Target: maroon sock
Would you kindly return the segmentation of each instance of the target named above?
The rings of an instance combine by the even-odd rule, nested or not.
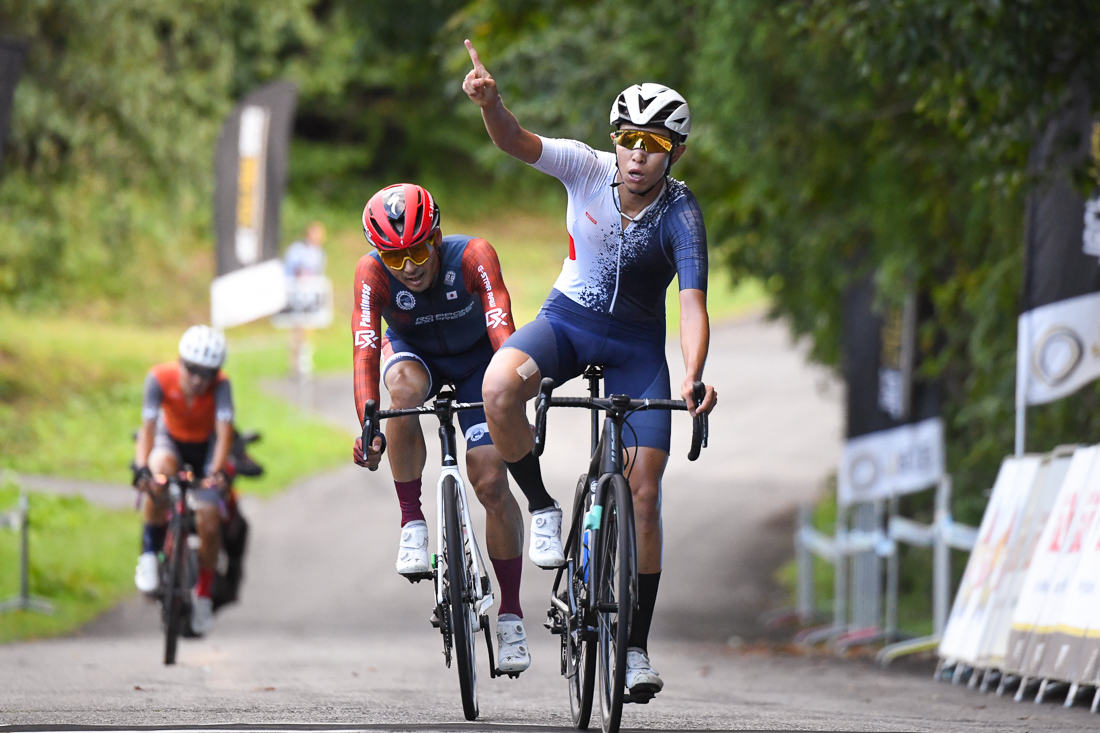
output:
[[[195,588],[196,596],[209,598],[211,595],[212,584],[215,573],[214,569],[200,568],[198,574],[198,579]]]
[[[500,604],[498,615],[508,613],[514,614],[521,618],[523,617],[519,596],[520,583],[522,567],[522,554],[518,558],[506,559],[489,558],[493,565],[500,589]]]
[[[401,527],[412,521],[425,520],[420,501],[422,484],[421,477],[414,480],[405,482],[394,481],[401,509]]]

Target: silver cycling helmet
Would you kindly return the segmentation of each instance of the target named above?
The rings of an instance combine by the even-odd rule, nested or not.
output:
[[[188,329],[184,334],[179,343],[179,355],[186,362],[209,369],[218,369],[224,364],[227,353],[227,345],[226,338],[222,332],[205,325],[196,325]]]
[[[679,137],[679,142],[686,142],[691,126],[690,110],[684,97],[669,87],[655,83],[644,83],[629,87],[621,92],[615,100],[610,115],[610,123],[615,126],[628,123],[640,126],[661,125]]]

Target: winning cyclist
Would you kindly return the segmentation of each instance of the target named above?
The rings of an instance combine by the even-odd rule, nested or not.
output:
[[[157,554],[164,544],[169,509],[166,486],[153,481],[154,474],[172,475],[186,462],[204,479],[202,489],[193,492],[197,530],[200,540],[198,581],[193,591],[191,627],[195,634],[206,634],[213,625],[213,603],[211,597],[221,542],[220,506],[230,485],[229,459],[234,440],[234,408],[229,380],[221,370],[227,351],[225,335],[209,326],[197,325],[186,330],[179,344],[179,360],[158,365],[150,370],[145,381],[142,411],[142,424],[137,436],[134,465],[134,486],[145,491],[143,547],[135,573],[135,585],[145,593],[155,592],[159,584]]]
[[[713,410],[717,393],[708,385],[703,401],[696,405],[691,395],[693,382],[701,380],[709,345],[709,321],[706,309],[708,262],[705,231],[699,205],[685,184],[668,176],[672,166],[683,154],[691,123],[687,101],[671,88],[651,83],[628,87],[615,100],[611,112],[615,153],[596,151],[579,141],[543,138],[524,129],[502,102],[494,80],[481,63],[472,42],[465,41],[474,67],[464,79],[463,89],[480,108],[489,137],[503,151],[562,181],[568,192],[567,222],[569,249],[562,271],[536,320],[523,327],[496,353],[486,373],[483,389],[488,425],[498,450],[527,499],[532,516],[531,560],[543,568],[565,564],[560,536],[562,511],[543,485],[539,460],[531,454],[533,439],[526,427],[525,403],[537,394],[541,378],[550,377],[559,385],[580,374],[589,363],[604,366],[606,393],[642,398],[670,398],[670,380],[665,354],[665,292],[674,275],[679,279],[680,339],[686,373],[679,389],[693,416]],[[626,685],[639,700],[655,695],[664,685],[648,658],[647,642],[661,572],[662,536],[660,510],[661,479],[668,459],[672,418],[667,410],[632,414],[623,435],[634,502],[639,559],[638,608],[630,631]]]
[[[392,409],[420,406],[447,382],[454,384],[458,401],[480,402],[483,374],[495,350],[514,332],[509,297],[494,248],[483,239],[460,235],[441,235],[439,209],[429,192],[418,185],[394,184],[375,193],[365,206],[362,221],[367,240],[376,249],[360,258],[354,279],[358,306],[353,313],[355,407],[362,422],[365,401],[378,399],[379,372],[390,394]],[[499,670],[519,673],[531,665],[519,599],[523,536],[521,511],[510,491],[504,465],[491,439],[482,410],[467,410],[457,414],[466,442],[466,468],[478,499],[486,509],[486,547],[500,586],[501,598],[497,627]],[[421,477],[427,453],[417,417],[389,419],[389,461],[401,508],[402,527],[396,568],[400,574],[413,577],[430,572],[427,525],[421,507]],[[375,471],[388,441],[381,435],[363,456],[362,438],[356,440],[354,455],[356,462]],[[385,336],[380,335],[379,320],[384,317],[388,327]]]

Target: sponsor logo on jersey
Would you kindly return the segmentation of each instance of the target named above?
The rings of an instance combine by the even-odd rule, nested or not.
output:
[[[416,304],[415,298],[411,292],[406,290],[401,290],[397,295],[395,299],[398,306],[403,310],[411,310]]]
[[[355,348],[368,347],[374,348],[377,341],[377,337],[374,330],[371,327],[371,306],[370,301],[371,291],[371,287],[364,282],[362,286],[360,302],[361,314],[359,324],[361,330],[355,331]]]
[[[448,270],[444,277],[444,281],[445,285],[449,286],[454,284],[456,276],[454,270]]]
[[[474,302],[470,301],[462,310],[435,314],[429,314],[417,317],[414,325],[421,325],[433,322],[455,320],[461,318],[471,312]]]
[[[471,427],[465,434],[465,439],[468,444],[476,442],[482,439],[487,433],[487,423],[481,423]]]
[[[488,298],[488,302],[491,308],[496,305],[491,281],[487,272],[485,271],[484,266],[479,265],[478,272],[481,278]]]
[[[598,225],[597,221],[590,213],[586,211],[585,215],[594,225]]]
[[[453,300],[457,299],[457,291],[448,291],[446,294],[446,299],[449,300]]]
[[[504,312],[502,308],[497,307],[485,312],[487,328],[495,328],[508,325],[507,322],[507,313]]]
[[[375,331],[370,328],[365,330],[355,330],[355,348],[361,348],[365,347],[372,348],[377,348],[378,337]]]

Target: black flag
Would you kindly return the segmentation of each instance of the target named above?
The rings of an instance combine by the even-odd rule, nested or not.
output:
[[[19,80],[27,50],[26,42],[7,39],[0,39],[0,173],[2,173],[3,157],[2,152],[8,133],[15,89]]]
[[[223,125],[215,156],[216,181],[214,207],[214,219],[217,238],[217,277],[212,286],[212,321],[223,328],[278,313],[286,305],[286,288],[278,258],[281,201],[285,188],[289,150],[297,91],[290,82],[273,82],[247,95]]]
[[[838,497],[841,504],[881,499],[893,494],[925,489],[938,481],[944,470],[943,427],[939,415],[938,385],[914,377],[920,364],[916,338],[918,324],[929,316],[930,307],[927,299],[911,295],[903,303],[876,311],[874,283],[869,276],[853,284],[844,296],[842,329],[843,369],[847,385],[847,438],[838,475]]]
[[[1046,403],[1068,395],[1100,376],[1100,360],[1092,336],[1100,311],[1100,199],[1095,192],[1100,179],[1096,167],[1100,158],[1100,125],[1091,113],[1088,87],[1079,81],[1072,84],[1070,102],[1050,118],[1031,152],[1027,168],[1035,183],[1027,195],[1025,217],[1025,262],[1022,307],[1018,327],[1017,410],[1022,411],[1027,405]],[[1017,450],[1022,450],[1022,434],[1017,434]],[[1089,188],[1094,189],[1091,200],[1085,200]],[[1023,420],[1018,416],[1018,431],[1022,430]]]

